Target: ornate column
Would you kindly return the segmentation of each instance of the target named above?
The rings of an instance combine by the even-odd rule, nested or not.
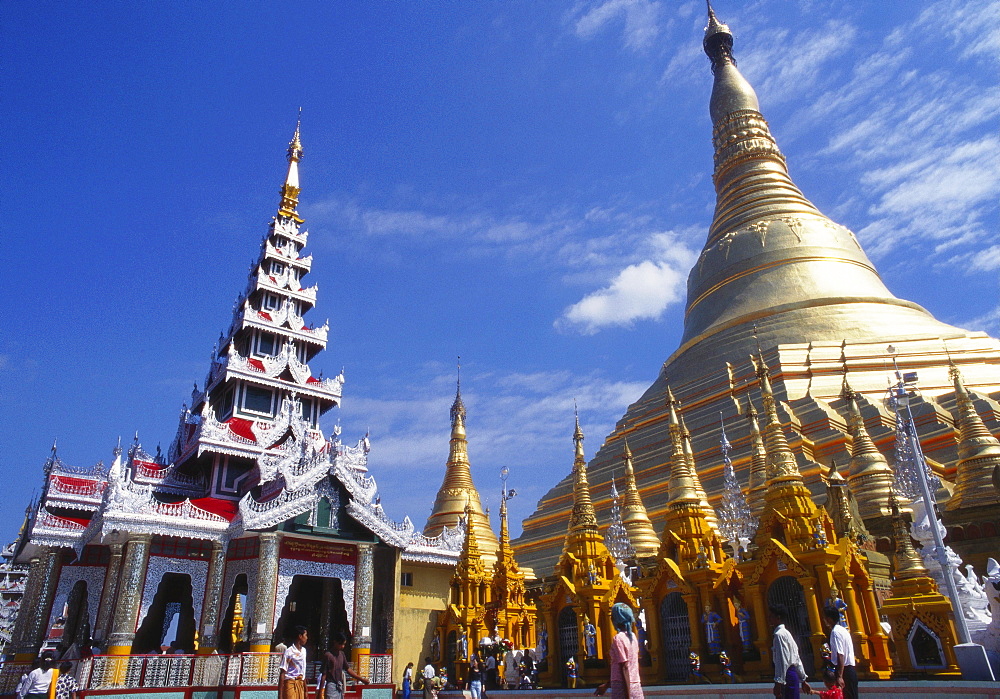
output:
[[[805,603],[811,631],[810,638],[813,648],[813,658],[821,658],[821,647],[825,639],[822,629],[823,629],[820,617],[820,607],[816,591],[816,580],[812,577],[800,580],[803,588]]]
[[[225,552],[221,542],[212,541],[212,551],[207,574],[200,631],[199,654],[209,654],[218,647],[218,635],[219,629],[222,587],[225,565]]]
[[[251,652],[270,652],[273,633],[275,595],[277,590],[277,581],[280,538],[278,532],[262,532],[259,536],[258,570],[257,587],[252,615],[250,621],[252,627],[249,635]]]
[[[52,602],[61,567],[61,550],[51,547],[42,547],[37,558],[31,558],[29,575],[26,584],[26,594],[21,606],[14,637],[18,662],[29,661],[34,658],[43,643]]]
[[[121,543],[113,543],[109,545],[110,551],[110,558],[105,577],[98,614],[95,624],[94,639],[103,645],[107,641],[111,623],[114,601],[116,599],[121,569],[123,547]]]
[[[754,642],[764,667],[768,667],[772,661],[770,657],[770,642],[771,636],[767,621],[767,612],[765,604],[765,598],[760,584],[752,584],[747,586],[745,598],[751,600],[751,619],[754,629]]]
[[[126,546],[120,585],[112,620],[111,632],[108,638],[106,652],[110,655],[126,655],[130,653],[137,626],[139,608],[147,570],[151,538],[149,534],[131,536]]]
[[[645,630],[652,667],[648,670],[640,665],[640,672],[648,683],[657,683],[663,671],[662,663],[663,655],[659,612],[656,600],[651,595],[645,597],[641,602],[644,610],[646,623]]]
[[[320,636],[316,647],[321,651],[329,649],[330,629],[332,618],[332,599],[334,587],[332,578],[324,578],[322,583],[323,589],[322,593],[320,617]]]
[[[366,665],[367,661],[361,662],[361,656],[369,656],[371,647],[372,603],[374,580],[374,544],[366,543],[358,543],[358,561],[355,588],[355,605],[353,629],[354,635],[354,642],[352,652],[352,659],[358,669]],[[444,652],[444,639],[442,639],[442,655]]]

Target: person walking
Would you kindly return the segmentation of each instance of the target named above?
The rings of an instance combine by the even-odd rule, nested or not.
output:
[[[342,699],[346,690],[346,677],[349,676],[363,684],[369,684],[369,680],[359,675],[351,669],[346,657],[344,650],[347,640],[346,636],[338,630],[331,636],[331,649],[324,653],[322,669],[317,686],[317,699]]]
[[[410,699],[412,688],[414,662],[409,662],[404,670],[402,682],[402,692],[401,699]]]
[[[840,623],[841,610],[831,607],[824,607],[823,624],[829,635],[829,643],[831,654],[831,662],[834,666],[835,678],[835,684],[843,690],[844,699],[858,699],[858,680],[853,643],[849,630]]]
[[[468,686],[472,699],[481,699],[483,686],[483,670],[478,657],[475,653],[471,659],[468,678]]]
[[[29,673],[23,686],[21,696],[25,699],[48,699],[53,680],[54,670],[54,655],[50,652],[46,652],[41,656],[40,665]]]
[[[610,686],[612,699],[644,699],[644,694],[641,686],[639,674],[639,647],[637,637],[633,630],[635,619],[633,611],[627,604],[615,603],[611,610],[611,622],[617,632],[611,643],[609,654],[610,658],[610,680],[598,686],[594,692],[595,696],[603,696]]]
[[[435,696],[434,689],[434,680],[436,676],[436,671],[430,657],[426,657],[425,660],[425,665],[422,671],[423,683],[423,693],[424,699],[431,699]]]
[[[279,699],[307,699],[305,674],[307,657],[305,646],[308,640],[308,630],[303,626],[295,626],[296,637],[294,643],[286,649],[282,657],[279,673],[278,685]]]
[[[774,666],[774,683],[773,692],[776,699],[800,699],[800,690],[811,691],[806,680],[806,675],[795,639],[785,625],[788,618],[787,608],[779,603],[769,606],[770,622],[775,626],[772,645],[772,659]]]

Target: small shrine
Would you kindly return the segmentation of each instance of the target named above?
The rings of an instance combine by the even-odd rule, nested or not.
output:
[[[576,686],[576,682],[596,684],[608,676],[608,651],[614,632],[610,620],[610,608],[617,602],[626,602],[635,609],[640,607],[636,591],[619,570],[600,533],[587,479],[587,466],[584,454],[584,436],[577,416],[574,434],[575,454],[573,466],[573,507],[561,557],[547,585],[537,599],[539,619],[545,628],[557,633],[557,642],[550,642],[546,631],[546,652],[539,676],[543,686]]]

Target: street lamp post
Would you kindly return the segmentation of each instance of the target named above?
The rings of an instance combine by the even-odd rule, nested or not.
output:
[[[917,378],[916,372],[901,373],[895,358],[896,349],[891,344],[887,350],[893,357],[896,381],[889,389],[891,402],[898,422],[905,420],[907,436],[916,471],[915,478],[925,506],[926,515],[936,549],[936,555],[942,571],[947,595],[951,601],[959,644],[954,648],[963,679],[994,681],[994,676],[983,645],[973,643],[959,595],[952,566],[948,558],[935,508],[936,503],[931,491],[929,480],[930,474],[917,434],[915,424],[910,406],[910,398],[915,389]]]
[[[916,436],[915,424],[910,406],[910,395],[917,378],[916,372],[901,374],[894,355],[893,362],[895,367],[896,383],[890,388],[897,419],[906,421],[907,438],[914,459],[917,472],[915,479],[925,504],[925,510],[935,545],[937,558],[942,570],[947,594],[952,603],[959,642],[963,644],[971,643],[971,638],[967,622],[965,618],[953,572],[941,534],[935,508],[936,502],[930,488],[926,463],[919,440]],[[894,352],[891,345],[889,351]]]

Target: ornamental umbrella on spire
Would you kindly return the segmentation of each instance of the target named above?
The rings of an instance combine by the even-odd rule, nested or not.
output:
[[[720,447],[724,460],[722,501],[719,511],[719,531],[728,541],[733,550],[733,556],[739,561],[741,549],[745,549],[757,529],[758,519],[752,515],[749,505],[738,480],[729,454],[732,448],[727,438],[723,416],[720,412],[721,432]]]
[[[605,534],[605,542],[608,549],[614,558],[619,570],[624,570],[627,562],[636,558],[636,553],[630,542],[628,534],[623,522],[619,502],[619,496],[614,479],[612,477],[611,488],[611,523]]]

